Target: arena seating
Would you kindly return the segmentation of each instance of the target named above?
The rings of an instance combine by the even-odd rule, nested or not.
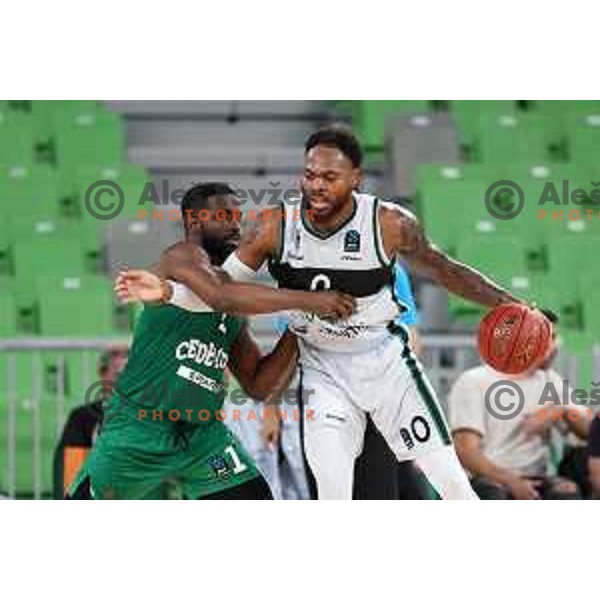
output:
[[[568,350],[579,358],[585,370],[581,381],[592,381],[591,346],[600,329],[591,291],[595,281],[594,254],[600,246],[600,207],[591,195],[600,174],[600,101],[440,101],[429,105],[431,110],[447,112],[454,121],[461,147],[462,161],[439,162],[434,146],[430,151],[431,159],[418,166],[415,175],[415,192],[411,199],[431,238],[451,254],[481,269],[516,293],[541,305],[557,309],[562,319],[561,334]],[[489,185],[500,180],[514,181],[522,188],[525,200],[522,212],[517,218],[506,220],[495,219],[485,206],[484,198]],[[383,117],[384,125],[360,117],[354,121],[364,143],[373,148],[381,147],[387,136],[396,136],[396,143],[402,143],[402,137],[394,125],[397,114],[410,114],[413,107],[399,103]],[[474,327],[483,313],[481,309],[457,298],[450,298],[449,307],[453,326]],[[498,212],[507,211],[518,198],[507,191],[490,197]],[[584,189],[579,205],[563,203],[563,183],[569,181],[569,194],[576,188]],[[395,173],[384,173],[385,181],[394,183],[404,176],[405,167],[388,161],[383,167]],[[376,110],[376,101],[359,101],[352,114],[369,114]],[[547,182],[553,182],[558,200],[547,195]],[[406,188],[402,181],[389,193],[402,195]],[[415,141],[404,136],[408,152]],[[550,199],[539,205],[541,197]],[[586,210],[592,211],[589,221]],[[421,146],[421,154],[428,152]]]
[[[5,214],[0,223],[0,340],[15,340],[20,349],[0,352],[0,491],[25,496],[51,493],[51,455],[68,409],[80,404],[90,383],[96,380],[97,350],[35,349],[57,338],[72,340],[126,340],[130,330],[129,313],[114,302],[111,279],[119,267],[152,265],[163,247],[174,241],[178,224],[138,218],[138,209],[173,209],[167,197],[175,189],[188,187],[194,181],[217,179],[248,190],[297,188],[297,168],[302,159],[302,140],[326,115],[317,102],[190,102],[0,101],[0,197]],[[104,181],[119,186],[125,205],[118,219],[104,221],[94,218],[86,208],[86,194],[92,183]],[[274,318],[257,319],[258,327],[273,336]],[[145,186],[154,180],[160,182],[151,190]],[[149,200],[140,208],[141,196]],[[246,208],[257,208],[253,201]]]
[[[0,196],[6,211],[0,230],[0,268],[2,276],[7,279],[7,313],[3,315],[3,328],[16,334],[95,336],[127,333],[117,327],[118,320],[110,316],[108,308],[114,311],[110,279],[103,277],[102,242],[103,223],[92,217],[84,207],[84,193],[93,181],[112,180],[122,188],[125,199],[124,216],[136,216],[137,201],[150,177],[144,168],[126,163],[125,127],[120,116],[94,101],[28,101],[5,102],[0,107]],[[72,316],[84,315],[94,292],[102,318],[84,318],[66,330],[67,305]],[[56,312],[57,301],[65,308]],[[48,288],[47,277],[52,277],[53,284]],[[18,317],[10,323],[9,314]],[[32,319],[19,318],[28,313]],[[93,280],[94,284],[77,285]]]
[[[244,189],[296,188],[304,137],[319,123],[343,115],[350,120],[367,150],[369,190],[377,191],[383,180],[389,194],[409,196],[432,239],[452,255],[482,269],[517,294],[559,311],[562,332],[568,351],[580,359],[582,379],[591,381],[591,347],[600,333],[600,315],[594,300],[599,281],[595,273],[600,237],[599,207],[591,196],[592,182],[600,180],[600,101],[348,101],[333,103],[328,109],[313,102],[166,102],[112,101],[104,103],[85,101],[0,101],[0,199],[6,212],[0,220],[0,338],[107,337],[126,336],[130,330],[127,315],[113,300],[112,276],[122,264],[151,264],[153,257],[143,258],[173,240],[174,228],[168,223],[158,232],[153,224],[141,228],[136,220],[140,196],[153,175],[175,188],[188,186],[192,181],[219,179]],[[50,490],[49,469],[39,459],[51,452],[61,411],[81,402],[82,392],[94,377],[93,360],[83,369],[81,352],[48,352],[16,354],[16,425],[17,493],[27,495],[35,489]],[[109,223],[93,218],[85,208],[86,191],[94,181],[113,181],[122,189],[125,205],[119,219]],[[483,202],[489,184],[501,180],[516,181],[524,191],[525,204],[520,217],[510,220],[494,219]],[[581,206],[536,203],[550,180],[562,199],[563,179],[588,192]],[[448,301],[452,329],[472,330],[482,313],[476,306],[453,297]],[[7,422],[7,359],[0,360],[0,422]],[[415,126],[413,116],[429,115],[431,127],[444,129],[444,145],[436,144],[432,128]],[[506,191],[494,200],[497,210],[508,211],[516,198]],[[569,209],[593,210],[593,221],[568,219]],[[43,389],[32,389],[31,368],[37,359]],[[255,320],[263,331],[273,332],[274,319],[267,317]],[[0,428],[0,454],[7,447],[6,428]],[[0,491],[4,488],[5,455],[1,456]],[[39,444],[37,451],[32,444],[32,431]],[[547,210],[547,216],[540,220],[539,209]],[[563,210],[562,220],[551,213]]]

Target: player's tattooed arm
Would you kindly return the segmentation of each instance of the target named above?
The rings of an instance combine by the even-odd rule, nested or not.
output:
[[[281,336],[273,350],[269,354],[263,355],[249,331],[248,327],[244,326],[241,330],[230,351],[229,367],[243,389],[249,397],[258,400],[266,400],[278,396],[287,388],[298,358],[298,347],[295,335],[288,330]]]
[[[487,307],[491,307],[504,303],[521,301],[475,269],[448,256],[428,239],[422,227],[414,216],[404,209],[382,207],[380,215],[384,247],[389,256],[400,255],[410,263],[420,272],[451,292],[469,300]]]
[[[279,212],[270,210],[258,214],[256,219],[248,222],[248,225],[243,234],[239,247],[236,251],[237,257],[247,266],[256,272],[264,262],[270,257],[276,255],[279,248],[280,240],[280,229],[283,225],[283,221]]]
[[[208,256],[204,250],[195,244],[180,242],[167,249],[161,257],[161,272],[163,277],[183,283],[204,302],[217,311],[235,315],[248,315],[270,313],[285,310],[298,310],[315,313],[322,317],[338,318],[345,319],[353,313],[355,301],[350,297],[337,292],[310,292],[291,290],[281,290],[255,284],[234,282],[229,280],[211,264]]]

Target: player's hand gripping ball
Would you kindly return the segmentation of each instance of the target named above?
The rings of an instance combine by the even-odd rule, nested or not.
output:
[[[535,369],[546,359],[553,347],[552,323],[538,310],[523,304],[512,303],[500,305],[492,309],[483,319],[480,324],[478,334],[478,347],[481,358],[496,371],[508,374],[521,374]]]

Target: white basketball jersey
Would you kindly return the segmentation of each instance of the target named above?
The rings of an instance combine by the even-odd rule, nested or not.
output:
[[[382,242],[379,219],[380,200],[372,195],[355,193],[353,213],[349,219],[334,231],[325,233],[314,230],[302,207],[300,219],[294,219],[294,211],[287,211],[283,227],[279,257],[270,261],[269,268],[271,274],[282,288],[305,290],[333,290],[346,293],[358,299],[356,312],[346,321],[329,322],[311,314],[294,311],[289,312],[290,326],[303,342],[317,349],[352,352],[375,345],[387,335],[387,327],[405,308],[395,300],[393,292],[393,262],[387,258]]]

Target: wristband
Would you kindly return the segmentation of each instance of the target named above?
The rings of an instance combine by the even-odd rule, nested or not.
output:
[[[161,297],[159,301],[162,305],[163,304],[169,303],[171,299],[173,294],[173,290],[172,286],[169,281],[161,277],[160,281],[161,293]]]

